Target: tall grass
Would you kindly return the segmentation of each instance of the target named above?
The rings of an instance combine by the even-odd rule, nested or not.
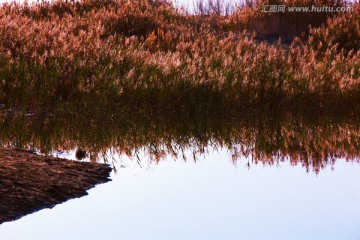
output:
[[[357,107],[354,103],[360,99],[360,53],[358,47],[357,35],[360,31],[358,23],[348,24],[348,15],[341,15],[328,21],[326,26],[311,30],[308,40],[295,40],[289,50],[282,48],[281,43],[274,45],[259,43],[252,36],[227,26],[236,26],[237,12],[227,16],[212,14],[208,17],[187,14],[170,3],[161,2],[114,0],[103,1],[93,0],[83,0],[78,2],[59,1],[29,5],[3,4],[0,11],[0,102],[12,107],[35,108],[51,108],[71,102],[82,102],[101,101],[105,104],[127,104],[135,107],[150,103],[170,109],[191,108],[198,103],[207,106],[220,102],[227,103],[228,107],[256,103],[263,104],[283,103],[290,104],[296,102],[305,106],[312,104],[321,107],[326,105],[330,106],[335,102],[342,102],[349,107]],[[355,12],[350,14],[356,23],[360,6],[355,5]],[[350,43],[345,39],[353,39]],[[331,38],[331,44],[326,43]]]

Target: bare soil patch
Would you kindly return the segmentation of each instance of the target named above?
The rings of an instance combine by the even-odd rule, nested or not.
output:
[[[78,198],[88,194],[86,191],[98,184],[110,181],[109,176],[112,169],[109,165],[96,163],[71,161],[52,157],[38,155],[25,151],[11,149],[0,147],[0,224],[7,221],[12,221],[20,218],[25,215],[45,208],[49,208],[73,198]]]

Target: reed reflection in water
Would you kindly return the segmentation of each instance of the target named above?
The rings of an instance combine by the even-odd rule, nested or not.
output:
[[[2,145],[24,149],[35,149],[43,153],[68,151],[78,148],[93,161],[115,162],[115,155],[123,155],[132,156],[135,160],[140,161],[139,152],[144,151],[151,162],[159,162],[167,156],[177,159],[196,161],[198,157],[207,152],[209,149],[226,148],[234,164],[242,157],[249,159],[248,166],[260,163],[273,166],[282,161],[288,161],[293,165],[301,164],[308,171],[312,170],[317,173],[323,168],[334,163],[337,158],[344,158],[348,161],[359,162],[360,148],[360,136],[359,119],[353,115],[314,114],[310,112],[305,114],[282,110],[269,112],[253,111],[245,111],[234,114],[206,114],[194,112],[180,115],[173,111],[156,112],[152,111],[134,111],[123,109],[115,112],[105,108],[96,108],[89,111],[57,111],[53,114],[40,113],[30,114],[5,114],[1,116],[0,140]],[[188,157],[183,153],[189,150],[193,154]]]
[[[118,174],[113,174],[113,181],[91,191],[88,197],[70,201],[57,207],[24,217],[17,222],[0,225],[0,238],[11,239],[65,239],[81,238],[93,239],[104,238],[113,239],[115,235],[125,239],[332,239],[354,239],[358,238],[359,189],[357,184],[359,165],[360,122],[356,115],[287,111],[276,109],[272,111],[206,112],[187,110],[183,112],[147,109],[115,109],[91,108],[57,110],[50,114],[46,112],[1,114],[0,139],[2,145],[24,149],[34,149],[46,154],[60,153],[77,149],[92,161],[103,161],[111,163],[117,168]],[[73,229],[60,233],[58,229]],[[307,170],[317,174],[306,174]],[[329,171],[334,166],[335,172]]]

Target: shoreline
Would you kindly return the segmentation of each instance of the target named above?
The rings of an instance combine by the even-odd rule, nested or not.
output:
[[[16,150],[3,147],[0,148],[0,224],[16,220],[28,214],[47,208],[51,208],[70,199],[77,198],[87,195],[87,191],[98,184],[105,183],[112,180],[108,177],[112,169],[109,165],[89,162],[81,162],[62,159],[53,157],[37,155],[26,151]]]

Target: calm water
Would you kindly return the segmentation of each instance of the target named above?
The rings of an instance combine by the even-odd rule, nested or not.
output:
[[[360,239],[360,163],[351,163],[339,158],[334,165],[322,169],[318,175],[313,172],[307,173],[301,165],[292,166],[287,162],[282,162],[275,166],[268,166],[251,164],[248,170],[247,159],[240,159],[235,167],[228,152],[225,148],[215,151],[211,150],[196,162],[175,161],[169,157],[156,164],[148,162],[146,156],[140,154],[142,165],[123,157],[122,164],[127,167],[119,168],[117,174],[112,176],[113,181],[90,190],[88,196],[66,202],[51,209],[47,209],[24,217],[17,221],[0,225],[0,239],[14,240],[29,239],[164,239]]]
[[[115,115],[110,111],[97,109],[102,112],[84,111],[77,113],[31,114],[19,115],[15,113],[0,115],[0,140],[2,145],[20,148],[36,149],[44,153],[57,152],[60,157],[74,158],[74,151],[67,155],[63,153],[81,146],[88,154],[88,160],[111,163],[116,169],[112,175],[113,181],[99,186],[89,191],[89,195],[79,199],[70,200],[51,209],[45,209],[17,220],[0,225],[0,239],[12,240],[33,239],[222,239],[360,239],[360,121],[356,118],[283,114],[248,114],[242,113],[238,116],[183,115],[173,114],[166,115],[126,112]]]

